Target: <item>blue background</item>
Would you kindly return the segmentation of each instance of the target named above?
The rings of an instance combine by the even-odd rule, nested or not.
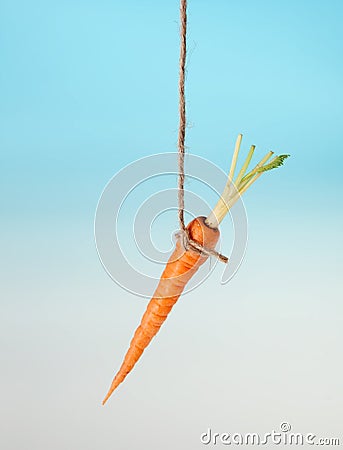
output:
[[[1,1],[0,40],[1,203],[3,268],[1,272],[3,322],[1,329],[3,350],[1,420],[7,431],[0,436],[6,449],[135,448],[201,448],[199,437],[210,425],[219,432],[270,431],[286,419],[299,431],[334,437],[341,431],[338,417],[342,416],[342,310],[339,283],[342,267],[341,149],[343,46],[341,31],[343,4],[339,1],[190,1],[189,6],[189,47],[187,69],[188,152],[205,157],[227,171],[236,135],[243,132],[245,148],[254,143],[261,157],[269,150],[292,155],[283,168],[267,175],[246,196],[250,238],[247,256],[236,278],[224,288],[214,276],[182,302],[133,373],[105,409],[99,404],[146,304],[118,287],[104,273],[94,247],[93,222],[97,201],[106,182],[126,164],[149,154],[176,150],[178,119],[178,2],[136,1]]]

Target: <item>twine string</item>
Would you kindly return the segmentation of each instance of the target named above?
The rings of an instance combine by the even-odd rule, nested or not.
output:
[[[215,250],[208,249],[192,239],[189,235],[189,233],[184,221],[184,189],[185,173],[184,169],[185,155],[186,114],[185,89],[185,70],[187,45],[187,0],[181,0],[180,5],[180,48],[179,71],[179,121],[178,144],[178,168],[179,172],[178,179],[178,215],[180,231],[183,244],[185,249],[191,248],[201,254],[204,254],[208,256],[213,256],[226,263],[228,262],[228,258]]]

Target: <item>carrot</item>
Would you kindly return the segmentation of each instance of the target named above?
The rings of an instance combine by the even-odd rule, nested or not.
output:
[[[134,335],[122,364],[112,383],[110,388],[103,402],[104,405],[112,393],[125,378],[132,369],[152,339],[157,333],[182,293],[187,283],[198,269],[207,259],[208,255],[200,255],[197,251],[190,248],[187,250],[184,249],[180,239],[176,242],[176,248],[170,257],[162,274],[158,285],[152,298],[149,303],[143,316],[141,322]],[[209,227],[205,222],[206,217],[198,217],[190,222],[187,227],[190,238],[206,248],[214,249],[220,234],[218,229]]]
[[[185,250],[180,239],[176,243],[175,249],[170,257],[162,274],[159,283],[151,300],[132,339],[124,360],[118,372],[115,376],[109,390],[102,403],[105,404],[113,392],[124,380],[131,371],[152,339],[157,333],[182,293],[187,283],[199,268],[207,259],[207,255],[191,248]],[[228,211],[238,199],[261,174],[266,171],[282,165],[284,160],[288,155],[276,156],[269,164],[265,164],[274,152],[269,152],[248,174],[244,176],[256,147],[252,146],[244,164],[234,183],[233,178],[241,142],[243,135],[239,135],[237,140],[227,183],[223,193],[217,204],[208,217],[197,217],[188,224],[187,228],[190,238],[202,246],[210,250],[214,250],[220,235],[218,227]]]

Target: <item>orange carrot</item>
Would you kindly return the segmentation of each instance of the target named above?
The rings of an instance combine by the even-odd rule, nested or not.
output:
[[[113,392],[133,368],[147,346],[158,331],[182,293],[187,283],[202,264],[207,260],[208,256],[201,254],[195,250],[191,249],[185,250],[179,238],[176,244],[176,248],[169,259],[163,272],[154,295],[150,301],[142,318],[141,322],[134,335],[122,364],[112,383],[110,388],[103,402],[104,405]],[[203,246],[209,249],[214,249],[220,234],[218,228],[212,228],[205,224],[205,217],[198,217],[189,223],[187,227],[189,233],[189,237]]]
[[[158,331],[182,293],[187,283],[209,256],[191,248],[185,250],[180,240],[178,240],[174,251],[168,261],[153,297],[150,301],[139,325],[133,337],[123,362],[111,385],[109,390],[103,402],[104,405],[113,392],[133,368],[147,346]],[[275,156],[269,163],[268,161],[274,153],[270,151],[247,175],[246,172],[256,147],[252,145],[247,157],[235,180],[234,175],[242,138],[241,133],[237,139],[227,183],[222,195],[208,217],[199,217],[190,222],[187,227],[190,239],[210,250],[214,250],[220,235],[218,227],[229,210],[243,193],[265,172],[280,166],[289,155]]]

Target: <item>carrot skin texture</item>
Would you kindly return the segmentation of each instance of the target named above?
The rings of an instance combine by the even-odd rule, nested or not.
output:
[[[116,388],[121,384],[132,369],[144,351],[165,321],[174,305],[179,298],[188,282],[199,268],[207,259],[208,255],[200,255],[197,251],[190,248],[185,250],[182,244],[178,239],[175,249],[170,257],[162,274],[158,285],[153,296],[150,301],[138,327],[135,332],[123,362],[118,372],[115,376],[108,392],[102,403],[104,405]],[[187,227],[190,237],[206,248],[214,249],[218,241],[220,234],[218,229],[208,227],[205,222],[205,217],[197,217],[189,223]]]

